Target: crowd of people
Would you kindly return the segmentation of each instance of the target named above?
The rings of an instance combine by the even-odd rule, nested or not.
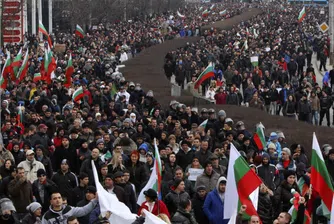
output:
[[[258,149],[253,139],[253,127],[245,127],[243,121],[235,121],[224,112],[204,108],[200,110],[173,100],[168,109],[163,109],[151,91],[144,92],[140,84],[127,80],[117,69],[118,64],[128,60],[129,55],[136,56],[143,49],[171,38],[198,35],[200,26],[238,14],[252,5],[238,3],[227,6],[223,4],[198,6],[188,6],[172,15],[168,14],[156,15],[145,21],[135,20],[131,22],[100,25],[94,30],[90,30],[83,39],[69,34],[60,33],[55,35],[54,42],[67,45],[64,53],[53,51],[57,58],[57,65],[51,85],[44,81],[33,82],[34,74],[39,72],[43,59],[43,49],[35,36],[27,36],[27,42],[20,45],[6,45],[1,52],[3,62],[7,49],[15,59],[21,46],[30,53],[28,75],[18,84],[8,78],[7,89],[1,91],[1,130],[2,140],[0,146],[0,223],[49,224],[82,224],[109,223],[110,212],[102,216],[93,174],[92,161],[97,169],[99,180],[104,188],[127,206],[132,213],[139,214],[135,223],[144,223],[144,208],[168,223],[179,224],[224,224],[229,222],[224,216],[226,179],[230,148],[232,143],[263,182],[259,193],[258,216],[243,219],[246,206],[241,206],[237,223],[272,223],[286,224],[293,220],[288,211],[292,205],[289,200],[293,198],[292,188],[301,194],[298,217],[293,223],[301,223],[306,209],[312,215],[313,223],[326,223],[329,219],[321,212],[320,200],[316,193],[309,190],[309,159],[306,155],[304,146],[296,142],[286,142],[283,131],[268,133],[265,150]],[[180,68],[174,74],[182,72],[189,81],[211,61],[219,62],[216,68],[216,82],[225,80],[240,105],[244,98],[238,94],[235,77],[228,84],[228,72],[241,79],[239,73],[250,75],[247,54],[237,54],[237,45],[232,44],[241,35],[240,42],[248,41],[249,49],[260,54],[263,46],[278,49],[266,56],[262,55],[251,79],[255,86],[259,86],[262,82],[260,77],[257,84],[254,80],[264,65],[275,68],[277,78],[286,72],[269,61],[279,57],[282,50],[293,58],[295,54],[302,55],[302,39],[290,21],[291,9],[279,9],[273,5],[254,5],[268,12],[241,24],[235,29],[218,33],[214,29],[204,33],[200,42],[168,54],[167,64]],[[137,200],[140,192],[146,185],[154,164],[154,139],[156,139],[162,166],[162,178],[161,195],[151,188],[144,192],[146,201],[138,205]],[[334,178],[334,149],[329,145],[324,145],[322,149],[330,175]],[[73,59],[74,72],[70,87],[64,87],[65,72],[70,55]],[[245,35],[245,26],[259,23],[259,35],[255,41]],[[80,102],[74,101],[72,95],[78,88],[82,88],[84,97]],[[308,86],[310,73],[306,73],[306,82],[302,81],[301,86],[309,90],[316,87]],[[296,182],[302,178],[306,187],[301,189]],[[191,70],[181,70],[188,65],[187,59],[196,63],[190,63]],[[298,78],[302,77],[304,70],[297,67]],[[281,82],[286,85],[284,97],[288,98],[288,83]],[[266,71],[263,77],[272,78],[273,74]],[[283,34],[295,33],[295,37],[279,36]],[[200,13],[204,10],[209,12],[203,17]],[[182,59],[175,53],[185,53]],[[244,93],[253,86],[250,82]],[[313,24],[309,15],[305,20]],[[200,125],[207,120],[205,129]],[[225,89],[221,87],[220,93],[225,94]],[[308,102],[309,95],[302,98]],[[282,60],[283,68],[288,65]],[[282,83],[274,78],[276,84]],[[220,52],[218,59],[215,52]]]
[[[266,8],[262,14],[248,21],[243,22],[229,31],[212,29],[205,31],[200,41],[181,48],[167,54],[164,68],[167,77],[175,76],[176,83],[188,90],[193,94],[202,96],[219,104],[241,105],[258,108],[274,115],[281,115],[318,125],[334,125],[334,118],[330,117],[330,112],[333,108],[333,96],[334,72],[333,68],[326,68],[326,62],[329,56],[329,39],[327,33],[322,33],[318,25],[328,20],[328,7],[307,7],[305,20],[298,22],[298,13],[302,10],[302,5],[277,4]],[[196,79],[211,61],[214,65],[214,77],[206,80],[199,88],[195,88]],[[328,71],[324,80],[317,79],[312,61],[313,53],[320,62],[319,71]],[[253,57],[257,58],[256,63],[251,63]],[[325,116],[327,123],[323,123]]]

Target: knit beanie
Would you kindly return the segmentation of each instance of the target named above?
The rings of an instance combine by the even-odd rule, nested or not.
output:
[[[37,202],[33,202],[27,206],[26,209],[28,211],[32,213],[34,213],[37,209],[42,208],[41,204]]]

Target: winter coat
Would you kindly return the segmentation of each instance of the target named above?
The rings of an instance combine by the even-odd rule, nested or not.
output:
[[[206,187],[206,191],[209,192],[216,188],[216,184],[219,178],[219,174],[218,174],[214,171],[212,171],[212,174],[210,176],[205,173],[205,170],[201,175],[197,177],[196,182],[195,189],[197,189],[197,187],[202,185]]]
[[[9,183],[15,178],[11,176],[7,176],[9,177],[5,177],[4,180],[3,178],[1,183],[0,186],[0,198],[9,198],[9,194],[8,189]]]
[[[290,159],[289,165],[286,167],[284,167],[283,162],[281,159],[278,164],[277,163],[276,167],[279,172],[280,178],[282,182],[284,179],[284,171],[288,170],[295,171],[296,171],[296,165],[294,161],[295,160]]]
[[[191,164],[192,160],[194,157],[195,152],[193,150],[189,149],[187,153],[184,152],[184,150],[180,149],[178,153],[177,152],[176,157],[177,161],[176,159],[177,165],[179,165],[184,171],[188,165]]]
[[[39,224],[41,223],[41,219],[40,217],[36,217],[31,213],[28,214],[23,218],[21,223],[24,224]]]
[[[125,202],[124,202],[128,208],[129,208],[132,213],[136,213],[137,209],[136,196],[136,192],[134,192],[134,190],[131,184],[129,183],[124,183],[120,184],[115,184],[118,186],[122,187],[125,193],[125,199],[124,197]]]
[[[35,158],[33,161],[29,161],[27,158],[26,160],[21,162],[17,167],[21,167],[24,168],[25,172],[25,175],[28,181],[30,181],[30,183],[32,183],[36,180],[38,179],[37,176],[37,171],[40,169],[46,170],[45,169],[44,165],[40,162],[35,160]]]
[[[190,213],[181,208],[180,207],[172,218],[171,221],[172,224],[197,224],[197,223],[193,215]]]
[[[165,203],[172,217],[176,212],[178,208],[180,201],[185,201],[190,199],[190,197],[188,193],[184,191],[179,193],[178,193],[173,190],[172,190],[166,195],[165,199]]]
[[[162,214],[166,214],[169,218],[171,217],[166,205],[163,201],[159,200],[157,201],[156,201],[151,212],[153,214],[157,216],[157,215]],[[148,204],[146,201],[142,203],[139,209],[137,214],[140,215],[141,215],[142,210],[145,209],[148,211],[149,211]],[[159,203],[159,207],[158,205]]]
[[[229,93],[227,97],[227,101],[226,103],[230,105],[240,105],[240,101],[239,96],[235,93]]]
[[[290,202],[290,199],[293,198],[293,194],[291,193],[291,189],[293,188],[300,193],[299,190],[298,186],[296,183],[296,182],[291,186],[285,181],[283,181],[279,187],[276,190],[274,194],[275,210],[276,214],[273,216],[276,217],[282,212],[288,212],[292,205]]]
[[[39,180],[35,180],[32,185],[32,189],[33,195],[36,199],[36,201],[42,205],[42,213],[45,213],[48,209],[50,205],[51,193],[56,191],[58,190],[58,186],[52,181],[48,179],[47,179],[45,184],[40,185]],[[41,189],[43,189],[44,192],[43,197],[44,197],[43,202],[40,193],[41,193]]]
[[[92,167],[92,163],[91,165],[92,158],[88,158],[90,159],[86,159],[82,164],[80,170],[80,172],[84,172],[84,173],[88,174],[89,180],[89,185],[95,185],[94,181],[94,177]],[[95,166],[99,174],[100,169],[103,164],[102,160],[99,158],[95,161],[94,162]]]
[[[199,223],[197,224],[208,224],[209,222],[208,218],[207,217],[203,210],[204,203],[207,195],[203,198],[200,198],[197,192],[196,194],[192,200],[192,207],[196,221]]]
[[[82,207],[72,207],[67,205],[63,205],[62,210],[58,211],[54,211],[50,206],[50,208],[44,215],[42,220],[42,224],[51,224],[55,223],[60,224],[67,224],[67,218],[71,216],[80,217],[84,216],[92,212],[97,203],[97,199],[93,199],[93,200],[89,202],[86,206]]]
[[[205,152],[203,149],[198,150],[200,151],[195,152],[195,157],[198,158],[199,162],[201,165],[203,167],[205,163],[210,157],[212,154],[212,153],[208,148]]]
[[[137,162],[136,165],[134,165],[130,164],[127,168],[128,169],[130,173],[130,177],[129,181],[134,184],[137,192],[138,194],[142,189],[144,182],[145,184],[149,177],[149,171],[147,170],[145,165],[140,162]]]
[[[261,220],[263,224],[272,224],[273,222],[273,210],[272,201],[269,195],[260,192],[259,195],[258,204],[258,208],[257,210]]]
[[[52,181],[57,185],[62,196],[68,197],[67,198],[68,204],[70,205],[74,205],[73,200],[73,190],[77,185],[78,187],[78,182],[77,178],[74,173],[73,173],[69,171],[68,172],[64,174],[60,169],[52,178]]]
[[[274,165],[267,163],[269,164],[262,164],[258,166],[257,167],[257,173],[258,175],[263,181],[266,186],[273,191],[277,188],[276,187],[275,180],[278,179],[278,171]]]
[[[27,180],[23,182],[22,182],[16,178],[9,183],[8,187],[8,191],[10,195],[11,200],[12,200],[17,212],[20,213],[27,213],[26,208],[32,201],[33,200],[32,187],[31,183]]]
[[[37,158],[35,159],[40,162],[44,165],[44,167],[48,178],[52,178],[53,174],[53,170],[51,161],[49,157],[43,156],[41,159]]]
[[[228,219],[224,219],[224,203],[219,196],[217,188],[215,188],[212,192],[208,193],[204,203],[203,210],[207,217],[208,217],[209,221],[210,224],[227,224],[229,220]]]

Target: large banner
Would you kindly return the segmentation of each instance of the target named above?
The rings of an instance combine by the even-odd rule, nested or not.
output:
[[[24,40],[23,38],[24,34],[24,20],[23,16],[24,6],[24,1],[27,1],[25,0],[3,0],[2,3],[2,28],[3,40],[4,44],[11,43],[18,43]]]

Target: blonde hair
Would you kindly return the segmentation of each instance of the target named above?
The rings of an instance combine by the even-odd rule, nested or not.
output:
[[[113,169],[115,169],[119,166],[122,170],[125,169],[125,165],[124,167],[123,163],[120,162],[118,158],[120,157],[118,156],[122,156],[122,154],[118,152],[113,151],[113,154],[110,164],[112,164]]]

